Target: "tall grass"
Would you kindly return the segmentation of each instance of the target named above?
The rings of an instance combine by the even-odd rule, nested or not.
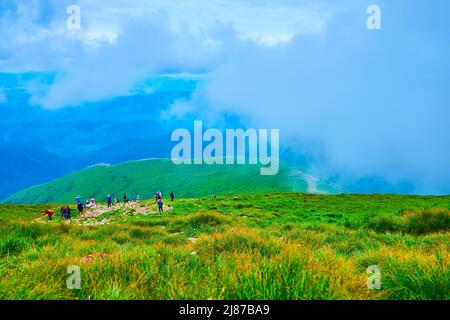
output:
[[[0,299],[450,299],[450,268],[448,210],[429,208],[437,203],[435,198],[419,199],[426,209],[397,209],[397,201],[380,215],[369,210],[378,199],[365,196],[362,203],[348,197],[297,195],[243,196],[238,202],[232,198],[186,200],[175,202],[174,214],[141,216],[130,214],[124,217],[121,209],[109,214],[118,218],[110,225],[83,227],[58,221],[48,222],[35,211],[22,221],[7,220],[0,224]],[[82,290],[70,290],[66,288],[67,268],[72,264],[81,268]],[[377,264],[381,270],[382,290],[368,290],[366,268]],[[281,209],[288,205],[292,209],[275,214],[272,204],[283,204]],[[327,200],[341,208],[339,214],[333,213],[327,206]],[[26,210],[26,207],[7,206],[11,210]]]

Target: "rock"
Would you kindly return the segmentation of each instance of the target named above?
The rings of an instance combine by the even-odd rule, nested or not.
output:
[[[91,263],[93,262],[97,259],[102,260],[107,256],[104,252],[97,254],[97,256],[94,254],[89,254],[81,259],[83,260],[82,261],[86,263]]]
[[[91,254],[88,255],[82,258],[82,261],[88,263],[93,262],[94,258],[95,257]]]

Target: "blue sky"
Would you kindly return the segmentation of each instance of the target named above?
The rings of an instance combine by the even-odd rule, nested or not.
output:
[[[353,0],[332,1],[326,0],[233,1],[217,0],[156,1],[130,0],[63,1],[59,0],[3,0],[0,5],[0,73],[50,72],[55,75],[53,81],[28,81],[26,90],[30,93],[30,103],[49,110],[59,109],[127,95],[146,86],[151,95],[154,75],[177,75],[181,78],[197,77],[201,81],[191,98],[175,102],[159,115],[164,119],[194,114],[213,123],[224,113],[236,115],[250,127],[280,128],[284,146],[316,159],[312,169],[319,174],[350,181],[369,175],[381,176],[392,183],[411,182],[418,193],[450,193],[450,89],[450,22],[447,18],[450,8],[448,0],[417,1]],[[380,5],[382,15],[382,31],[369,31],[366,27],[366,8],[372,4]],[[81,8],[82,30],[75,31],[66,29],[66,7],[74,2]],[[0,105],[8,103],[8,86],[0,77]]]

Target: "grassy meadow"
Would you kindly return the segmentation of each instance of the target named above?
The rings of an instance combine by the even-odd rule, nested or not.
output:
[[[74,215],[70,224],[63,223],[58,215],[58,205],[0,205],[0,299],[450,299],[450,197],[401,196],[393,195],[318,195],[294,193],[273,194],[175,200],[173,211],[159,215],[153,201],[139,203],[134,207],[117,207],[97,217],[81,219]],[[66,288],[67,267],[75,264],[81,268],[81,290],[70,290]],[[372,265],[380,266],[382,286],[380,290],[368,290],[366,269]],[[48,207],[57,211],[53,221],[49,222],[39,214]]]

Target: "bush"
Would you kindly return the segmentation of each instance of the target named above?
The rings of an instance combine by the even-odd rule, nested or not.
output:
[[[386,232],[395,232],[400,231],[402,227],[401,223],[397,217],[391,216],[378,216],[369,220],[368,224],[368,228],[369,228],[377,232],[383,233]]]
[[[375,217],[369,220],[367,227],[378,232],[402,232],[415,235],[421,235],[444,231],[450,231],[450,211],[445,209],[422,209],[420,210],[404,210],[401,217],[384,215]]]
[[[197,227],[208,226],[212,227],[214,226],[218,226],[224,223],[223,218],[217,215],[212,214],[208,213],[202,213],[200,214],[195,216],[190,219],[189,222],[192,227]]]
[[[231,254],[247,252],[245,253],[256,252],[265,257],[270,257],[279,254],[281,250],[281,246],[265,235],[249,230],[231,229],[224,233],[217,234],[207,240],[203,243],[203,247],[207,249],[212,255],[216,255],[218,253],[227,253]]]
[[[28,238],[17,237],[15,236],[11,236],[0,242],[0,258],[7,257],[5,256],[19,254],[20,252],[29,247],[30,247],[30,243]]]
[[[437,232],[444,231],[450,231],[450,211],[443,209],[426,209],[422,210],[414,211],[404,213],[405,225],[405,232],[413,234],[424,234]]]

